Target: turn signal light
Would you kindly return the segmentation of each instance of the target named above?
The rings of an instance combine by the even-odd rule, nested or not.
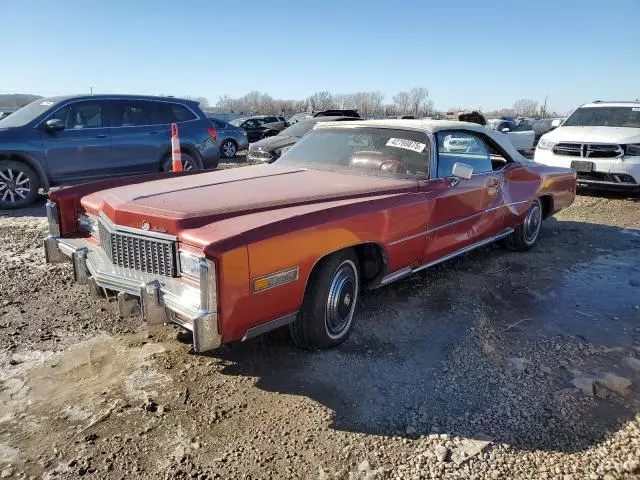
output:
[[[298,280],[299,276],[299,269],[297,266],[288,269],[258,278],[253,280],[253,292],[255,293]]]
[[[207,131],[211,138],[216,139],[217,137],[217,132],[215,128],[208,128]]]

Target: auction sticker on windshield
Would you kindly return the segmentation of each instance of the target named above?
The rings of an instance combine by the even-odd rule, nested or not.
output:
[[[389,146],[411,150],[420,153],[426,148],[426,144],[405,139],[395,138],[391,138],[387,141],[386,146]]]

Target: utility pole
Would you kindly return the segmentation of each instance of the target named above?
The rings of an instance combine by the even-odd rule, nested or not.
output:
[[[90,95],[94,94],[93,93],[93,88],[94,87],[90,86]]]
[[[546,95],[545,98],[544,103],[541,114],[542,118],[546,118],[547,114],[547,102],[549,95]]]

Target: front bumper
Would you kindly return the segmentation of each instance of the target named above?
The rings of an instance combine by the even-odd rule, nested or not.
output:
[[[640,192],[640,157],[632,157],[626,156],[618,158],[586,158],[557,155],[550,150],[544,150],[537,148],[535,154],[534,161],[546,165],[570,168],[572,160],[592,162],[594,166],[593,172],[577,172],[577,185],[581,187],[622,192]]]
[[[199,288],[189,285],[175,278],[145,273],[140,271],[113,265],[102,249],[84,238],[60,238],[57,223],[57,214],[55,202],[47,202],[47,211],[51,234],[44,241],[45,254],[47,263],[72,262],[75,279],[79,283],[89,285],[90,292],[94,295],[99,295],[105,290],[117,292],[119,312],[121,316],[142,315],[149,325],[153,325],[168,322],[175,323],[193,332],[193,347],[196,353],[216,348],[221,344],[221,338],[218,332],[216,288],[215,283],[215,264],[207,260],[200,261],[200,277]]]

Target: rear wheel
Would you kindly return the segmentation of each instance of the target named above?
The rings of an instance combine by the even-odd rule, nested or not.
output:
[[[181,157],[182,161],[183,171],[200,170],[203,168],[198,161],[188,154],[184,153],[181,153]],[[162,165],[162,171],[167,172],[172,171],[172,159],[171,155],[167,155],[163,160]]]
[[[353,250],[349,249],[335,253],[323,260],[313,271],[309,280],[301,309],[296,320],[290,326],[291,335],[295,343],[303,348],[316,349],[330,348],[344,342],[352,331],[353,320],[360,288],[358,260]]]
[[[38,190],[40,186],[40,180],[35,171],[25,163],[17,161],[0,161],[0,209],[10,209],[24,207],[34,202],[38,195]]]
[[[226,158],[231,158],[235,156],[237,151],[237,146],[234,141],[230,140],[225,140],[221,145],[221,152],[223,157]]]
[[[541,226],[543,218],[543,209],[540,200],[536,198],[527,211],[523,223],[517,227],[511,235],[505,239],[505,245],[512,250],[521,251],[526,251],[533,247],[539,236]]]

